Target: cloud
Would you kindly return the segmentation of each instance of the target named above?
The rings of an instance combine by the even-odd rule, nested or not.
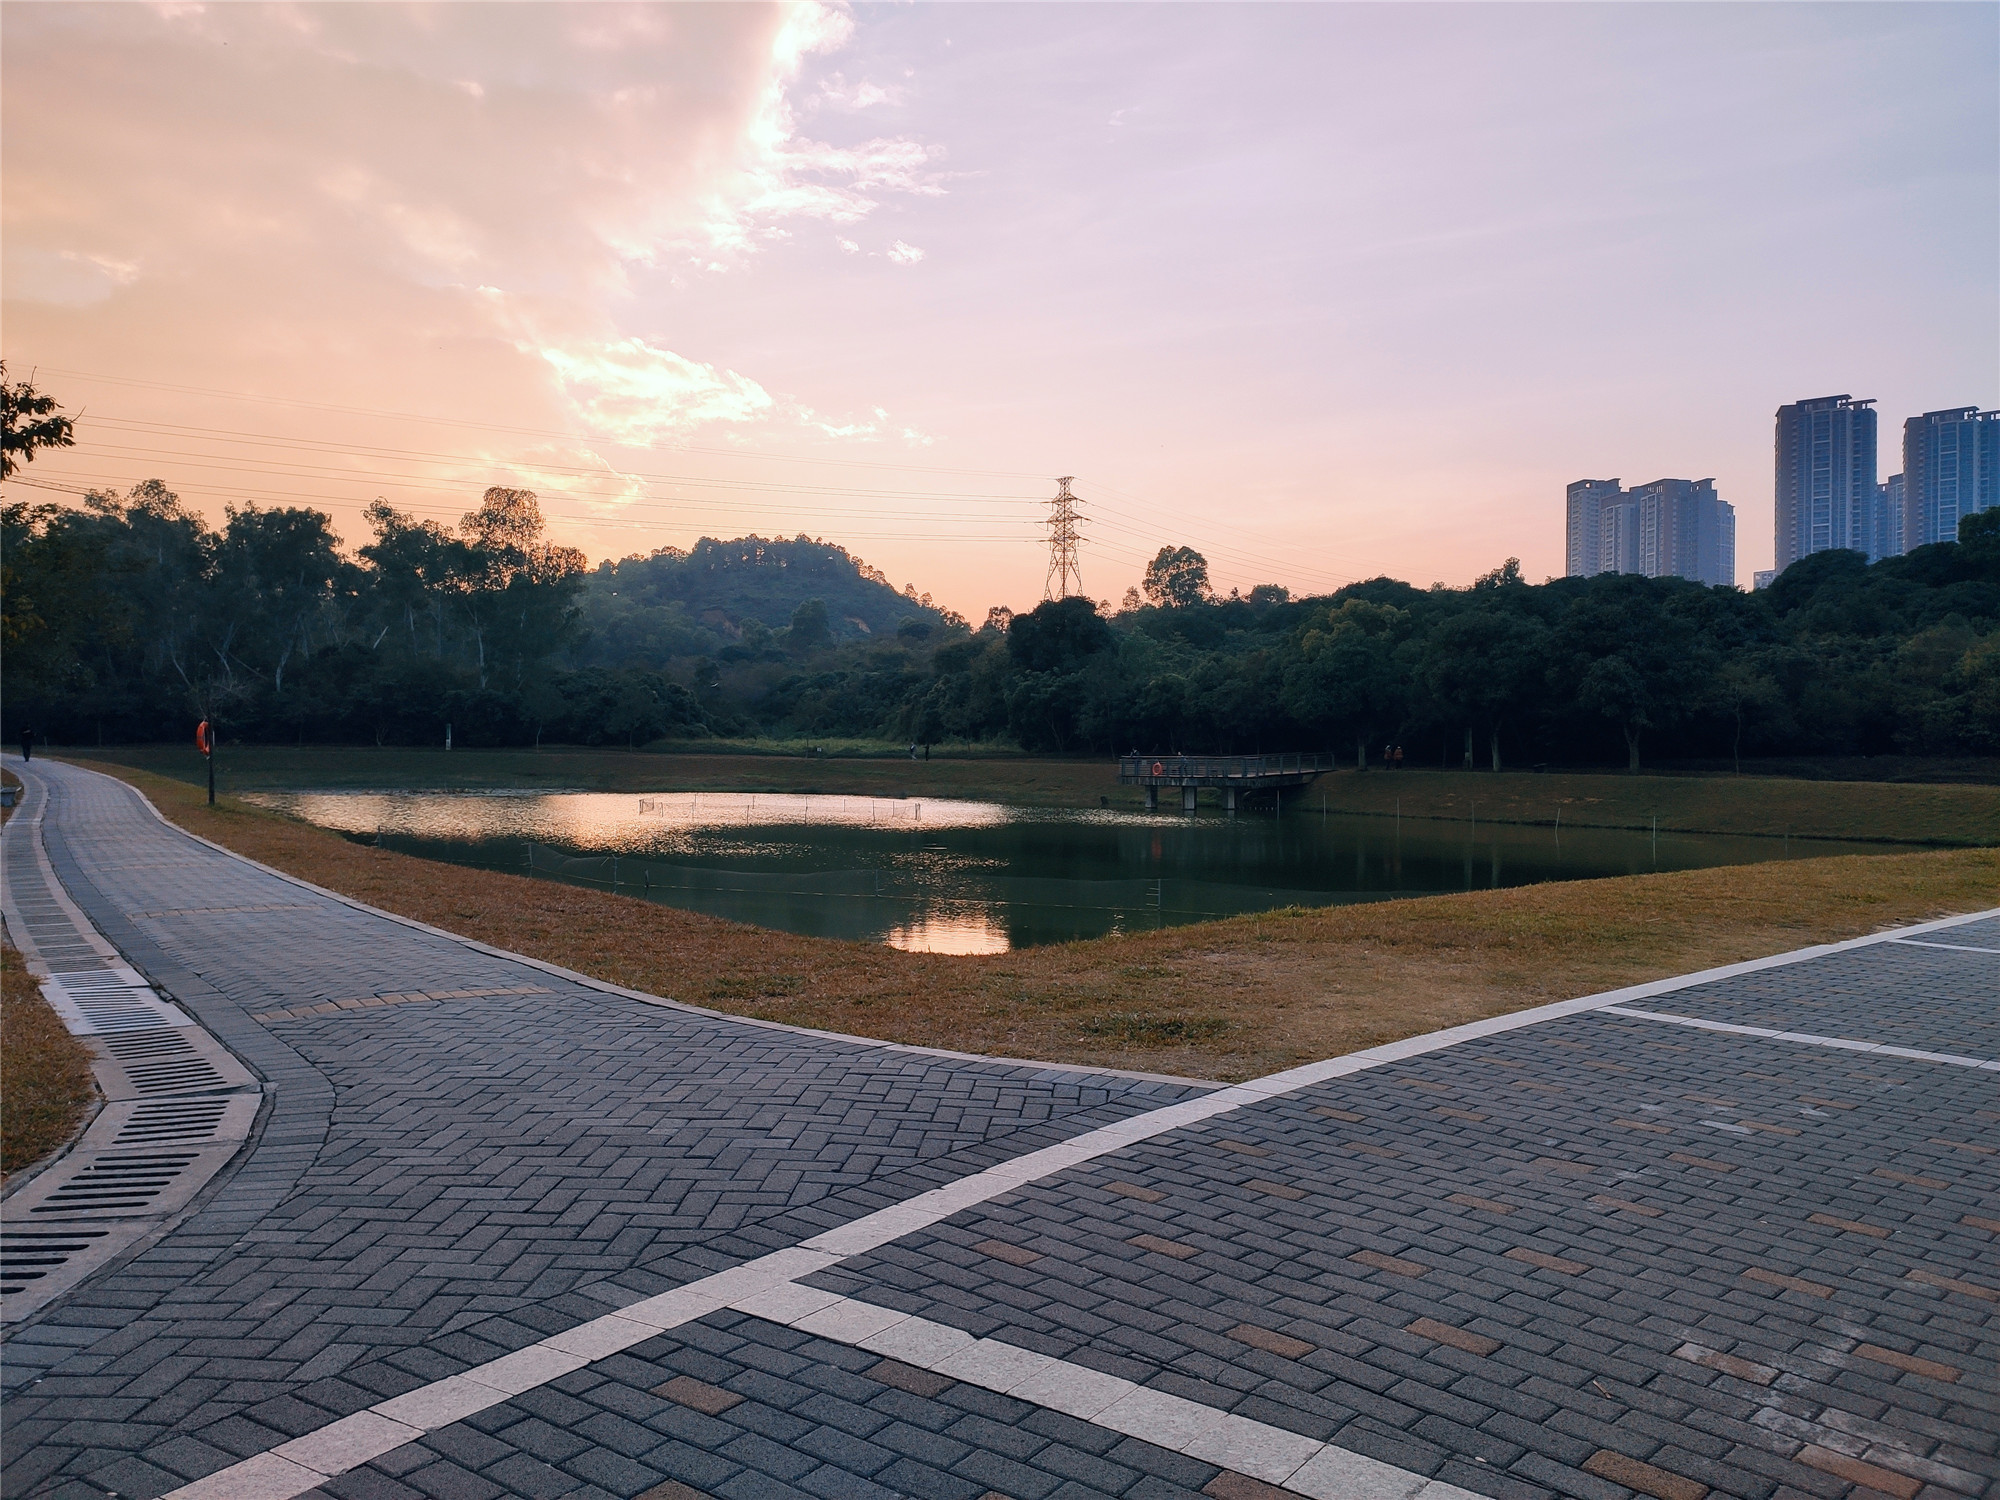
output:
[[[82,363],[65,349],[123,350],[98,362],[167,365],[199,344],[213,363],[242,368],[233,383],[388,389],[494,397],[524,421],[559,410],[607,436],[806,419],[748,375],[702,363],[624,325],[641,286],[739,273],[780,250],[797,222],[857,225],[890,198],[943,192],[936,147],[900,136],[829,142],[802,133],[793,106],[810,62],[847,45],[855,23],[844,9],[812,0],[759,5],[287,6],[30,7],[9,11],[3,57],[6,289],[10,342]],[[878,101],[864,84],[843,94],[856,109]]]
[[[889,259],[899,264],[912,265],[922,261],[927,253],[923,249],[908,244],[898,238],[886,253]]]
[[[574,414],[596,434],[614,441],[639,446],[683,436],[704,425],[750,423],[771,415],[778,404],[757,382],[734,372],[691,360],[635,337],[596,347],[540,348],[534,351],[554,370]]]

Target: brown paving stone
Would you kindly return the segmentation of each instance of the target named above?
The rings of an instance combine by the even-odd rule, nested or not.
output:
[[[1228,1330],[1226,1336],[1233,1340],[1294,1360],[1299,1359],[1316,1350],[1315,1345],[1270,1329],[1245,1323]]]
[[[1709,1490],[1703,1484],[1611,1450],[1601,1449],[1581,1464],[1584,1471],[1660,1500],[1703,1500]]]
[[[1875,1168],[1872,1175],[1889,1180],[1931,1189],[1945,1189],[1951,1186],[1948,1181],[1921,1176],[1907,1174],[1886,1168]]]
[[[1291,1492],[1233,1471],[1224,1470],[1203,1487],[1202,1492],[1216,1500],[1297,1500]]]
[[[1722,1173],[1735,1171],[1735,1165],[1684,1153],[1670,1153],[1669,1160]]]
[[[1797,1136],[1801,1134],[1800,1129],[1745,1119],[1737,1119],[1734,1123],[1744,1128],[1758,1132],[1788,1136]]]
[[[1930,1144],[1950,1147],[1954,1149],[1980,1154],[1993,1154],[2000,1152],[2000,1148],[1990,1145],[1959,1141],[1942,1138],[1930,1138]]]
[[[2000,1289],[1945,1276],[1919,1269],[1914,1269],[1906,1272],[1906,1279],[1927,1285],[1990,1301],[2000,1302]]]
[[[1887,1228],[1845,1219],[1821,1212],[1815,1212],[1809,1216],[1809,1222],[1839,1229],[1845,1232],[1856,1233],[1876,1238],[1888,1238],[1892,1231]]]
[[[1220,1139],[1214,1143],[1217,1148],[1236,1154],[1258,1157],[1271,1155],[1269,1149],[1239,1140],[1231,1139]]]
[[[1104,1185],[1106,1191],[1122,1197],[1150,1203],[1162,1201],[1166,1195],[1158,1191],[1136,1184],[1120,1181],[1114,1181]]]
[[[1800,1102],[1808,1105],[1841,1110],[1850,1110],[1856,1107],[1854,1103],[1811,1096],[1801,1096]]]
[[[1449,1345],[1482,1357],[1490,1355],[1502,1347],[1500,1341],[1426,1317],[1421,1317],[1406,1325],[1406,1331],[1435,1342]]]
[[[644,1491],[636,1500],[711,1500],[707,1494],[677,1481],[666,1480]]]
[[[1614,1120],[1614,1124],[1626,1128],[1651,1133],[1671,1133],[1670,1127],[1654,1123],[1621,1118]]]
[[[1526,1247],[1515,1247],[1504,1252],[1505,1257],[1547,1270],[1567,1275],[1580,1275],[1591,1268],[1586,1264],[1551,1255]]]
[[[1032,1264],[1043,1258],[1041,1254],[1020,1246],[997,1240],[986,1240],[972,1247],[983,1254],[1010,1264],[1024,1267]]]
[[[1448,1196],[1446,1201],[1456,1205],[1473,1208],[1502,1215],[1510,1214],[1514,1211],[1511,1205],[1470,1194],[1455,1193]]]
[[[1780,1373],[1777,1369],[1688,1342],[1675,1350],[1675,1357],[1714,1369],[1752,1383],[1763,1385],[1771,1385]]]
[[[1914,1500],[1923,1486],[1919,1480],[1816,1445],[1808,1445],[1795,1456],[1795,1461],[1865,1488],[1898,1497],[1898,1500]]]
[[[1435,1093],[1452,1094],[1456,1092],[1451,1086],[1441,1083],[1426,1080],[1412,1079],[1402,1079],[1402,1085]]]
[[[717,1415],[737,1405],[746,1398],[735,1393],[682,1374],[652,1389],[652,1393],[711,1416]]]
[[[1348,1256],[1350,1261],[1402,1276],[1415,1278],[1423,1276],[1429,1268],[1419,1263],[1369,1250],[1363,1250]]]
[[[1398,1159],[1402,1154],[1392,1149],[1364,1142],[1350,1142],[1341,1143],[1345,1149],[1390,1159]]]
[[[1960,1222],[1968,1226],[1992,1233],[2000,1233],[2000,1220],[1994,1220],[1972,1215],[1963,1215]]]
[[[1311,1113],[1319,1116],[1336,1119],[1352,1123],[1365,1121],[1366,1116],[1345,1110],[1330,1107],[1320,1106],[1312,1109]]]
[[[1489,1119],[1486,1114],[1462,1110],[1450,1107],[1440,1107],[1432,1111],[1436,1115],[1478,1123]]]
[[[1737,1108],[1737,1101],[1715,1097],[1690,1094],[1682,1094],[1682,1098],[1692,1102],[1726,1108]]]
[[[863,1373],[871,1380],[929,1399],[936,1396],[956,1382],[946,1376],[892,1359],[884,1359]]]
[[[1833,1296],[1834,1287],[1768,1270],[1760,1267],[1753,1267],[1741,1272],[1742,1278],[1823,1299]]]
[[[1958,1381],[1962,1373],[1959,1368],[1917,1356],[1892,1351],[1873,1344],[1864,1343],[1856,1347],[1853,1353],[1863,1358],[1947,1383]]]
[[[1279,1183],[1254,1179],[1244,1185],[1250,1189],[1262,1194],[1290,1200],[1303,1199],[1306,1195],[1302,1190]]]
[[[1150,1252],[1162,1254],[1178,1259],[1187,1259],[1199,1253],[1198,1248],[1150,1234],[1141,1234],[1130,1239],[1125,1243]]]
[[[1616,1211],[1632,1213],[1648,1217],[1661,1217],[1663,1210],[1601,1194],[1593,1195],[1588,1201],[1594,1205]]]

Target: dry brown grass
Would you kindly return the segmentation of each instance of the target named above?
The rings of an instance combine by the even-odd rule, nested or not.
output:
[[[762,930],[608,893],[435,863],[368,847],[229,799],[209,810],[197,788],[121,768],[103,767],[140,786],[178,823],[248,856],[379,907],[619,984],[708,1007],[819,1028],[966,1051],[1234,1079],[1534,1005],[1995,904],[2000,898],[2000,850],[1962,850],[1794,861],[1265,914],[987,957],[930,955]]]
[[[89,1050],[65,1028],[41,995],[20,954],[10,945],[0,945],[0,1175],[11,1174],[42,1159],[70,1138],[92,1103],[94,1093]]]

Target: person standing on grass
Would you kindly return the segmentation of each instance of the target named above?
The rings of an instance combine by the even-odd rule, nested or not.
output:
[[[24,763],[32,760],[32,752],[34,740],[34,731],[29,727],[23,727],[19,735]]]

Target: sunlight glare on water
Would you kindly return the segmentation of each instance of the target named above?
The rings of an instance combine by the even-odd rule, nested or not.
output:
[[[909,923],[892,928],[883,938],[887,944],[905,951],[965,955],[1001,954],[1009,951],[1012,946],[1008,932],[984,911],[947,912],[933,911]]]

